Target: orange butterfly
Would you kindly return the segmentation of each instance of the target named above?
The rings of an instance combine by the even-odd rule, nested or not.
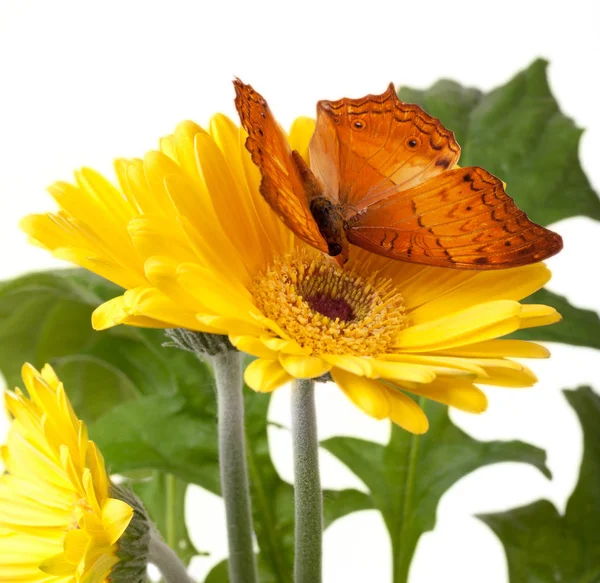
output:
[[[267,202],[293,232],[308,244],[345,262],[349,255],[349,243],[383,256],[427,265],[468,269],[498,269],[525,265],[546,259],[561,250],[563,241],[559,235],[530,221],[506,193],[500,180],[480,167],[456,168],[461,150],[452,132],[418,106],[399,101],[392,84],[383,95],[368,95],[362,98],[318,102],[316,128],[310,142],[310,167],[297,151],[291,150],[285,135],[273,116],[264,98],[237,78],[234,82],[236,93],[235,104],[248,137],[245,145],[262,175],[260,191]]]

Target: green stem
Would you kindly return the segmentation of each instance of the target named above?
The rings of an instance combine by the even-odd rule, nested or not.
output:
[[[393,583],[407,583],[408,577],[411,562],[415,551],[415,547],[410,547],[407,543],[413,500],[413,494],[415,485],[418,459],[420,452],[421,436],[413,434],[410,438],[410,445],[408,449],[407,470],[405,475],[404,492],[404,496],[397,535],[393,540],[396,540],[400,550],[393,549]],[[421,396],[417,402],[423,411],[425,411],[427,400]]]
[[[156,566],[161,573],[162,577],[166,583],[194,583],[188,574],[185,566],[171,547],[164,542],[156,531],[151,530],[148,548],[148,561]]]
[[[166,542],[172,549],[177,545],[176,535],[175,504],[176,504],[176,477],[172,474],[166,474],[166,533]]]
[[[222,493],[225,505],[229,548],[229,559],[228,563],[230,583],[254,583],[258,582],[256,563],[253,547],[249,487],[245,447],[244,420],[244,406],[242,390],[242,366],[241,353],[234,351],[227,351],[213,355],[212,359],[217,389],[219,449],[219,458]]]
[[[316,416],[314,397],[314,380],[296,380],[292,390],[292,436],[293,440],[295,481],[294,485],[295,501],[295,560],[294,565],[295,583],[320,583],[322,579],[322,540],[323,524],[322,493],[320,483],[318,455],[318,442]]]

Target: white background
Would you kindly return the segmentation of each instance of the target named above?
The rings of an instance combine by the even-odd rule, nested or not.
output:
[[[188,2],[5,1],[0,2],[0,195],[1,279],[60,264],[44,252],[27,244],[16,223],[23,215],[55,208],[44,188],[56,179],[69,179],[73,169],[85,164],[111,174],[113,157],[138,156],[157,145],[157,137],[171,132],[177,122],[188,117],[204,124],[212,113],[220,110],[234,117],[232,79],[235,74],[261,91],[282,123],[287,126],[297,114],[314,115],[315,101],[383,91],[389,82],[425,88],[442,76],[486,90],[503,83],[539,55],[550,60],[550,84],[565,113],[587,130],[581,144],[582,163],[597,191],[600,186],[600,117],[598,103],[597,59],[600,54],[598,3],[593,1],[411,2]],[[507,570],[501,544],[473,514],[507,509],[546,497],[562,510],[576,481],[581,455],[581,430],[559,389],[599,381],[597,351],[554,345],[552,360],[532,363],[541,380],[533,390],[489,389],[490,411],[480,416],[452,413],[456,424],[480,439],[522,439],[546,449],[555,479],[549,482],[532,467],[506,463],[482,469],[458,482],[441,500],[436,531],[421,538],[411,572],[411,583],[442,581],[462,583],[506,583]],[[336,523],[325,534],[325,583],[384,582],[390,581],[390,548],[381,517],[374,511],[354,514]],[[565,239],[565,251],[549,263],[555,274],[550,289],[568,296],[575,305],[599,310],[600,292],[593,255],[599,240],[598,225],[587,219],[572,219],[553,226]],[[218,497],[194,490],[189,521],[196,546],[213,554],[193,561],[192,571],[199,578],[226,554],[222,504]],[[331,384],[318,392],[320,437],[348,434],[385,442],[390,430],[386,422],[372,421],[351,406]],[[330,488],[365,486],[327,452],[322,453],[323,484]],[[283,479],[291,480],[290,439],[287,430],[273,430],[270,436],[273,456]],[[270,414],[272,419],[289,426],[287,389],[276,393]]]

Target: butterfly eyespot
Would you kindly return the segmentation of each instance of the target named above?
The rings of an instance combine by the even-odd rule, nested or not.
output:
[[[352,123],[352,127],[357,130],[363,130],[366,126],[365,122],[358,120],[357,120]]]
[[[412,150],[416,150],[419,147],[421,142],[418,138],[411,138],[406,141],[406,147]]]

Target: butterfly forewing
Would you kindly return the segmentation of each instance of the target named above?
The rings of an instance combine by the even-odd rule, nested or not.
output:
[[[341,204],[347,206],[347,218],[400,188],[408,189],[455,166],[460,154],[460,149],[452,132],[448,131],[437,119],[427,114],[418,106],[405,103],[399,100],[392,84],[382,95],[368,95],[360,99],[343,99],[336,101],[319,101],[317,108],[317,126],[310,145],[311,169],[324,184],[327,192]]]
[[[407,190],[400,189],[375,203],[349,221],[347,232],[349,242],[386,257],[438,266],[471,269],[494,269],[514,267],[543,260],[558,252],[563,247],[560,236],[530,221],[505,192],[501,181],[480,167],[453,169]]]
[[[319,230],[311,214],[306,192],[306,184],[316,181],[297,153],[293,154],[283,131],[274,118],[264,98],[251,87],[236,79],[234,83],[236,94],[235,104],[243,126],[249,135],[245,144],[254,162],[258,167],[262,176],[260,190],[263,197],[288,227],[298,236],[310,245],[324,252],[328,252],[328,247]]]

